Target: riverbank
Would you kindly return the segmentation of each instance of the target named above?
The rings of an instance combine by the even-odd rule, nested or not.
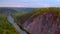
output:
[[[8,23],[7,16],[3,14],[2,14],[0,14],[0,34],[19,34],[19,33],[9,21]]]
[[[7,18],[10,23],[21,33],[19,34],[27,34],[27,32],[23,31],[21,28],[22,26],[19,27],[14,20],[14,18],[10,15],[9,14]]]

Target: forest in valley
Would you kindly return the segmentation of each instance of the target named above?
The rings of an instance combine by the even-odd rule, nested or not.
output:
[[[0,8],[0,34],[21,34],[21,32],[20,32],[15,28],[12,23],[9,22],[14,19],[14,22],[19,26],[22,31],[25,31],[27,34],[60,34],[60,8],[56,8],[56,7],[49,7],[49,8]],[[10,21],[8,20],[8,16],[12,16],[13,19],[10,19]],[[13,22],[13,21],[12,21]],[[23,33],[24,33],[24,32]]]

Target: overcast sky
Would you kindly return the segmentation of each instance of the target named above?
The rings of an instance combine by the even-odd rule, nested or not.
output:
[[[0,0],[0,7],[60,7],[60,0]]]

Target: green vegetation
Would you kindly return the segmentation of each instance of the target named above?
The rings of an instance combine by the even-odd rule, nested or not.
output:
[[[6,15],[2,14],[0,14],[0,34],[15,34],[13,33],[18,34],[17,30],[16,32],[15,30],[16,30],[13,26],[13,25],[8,22],[7,17]]]
[[[31,12],[24,12],[20,13],[14,13],[13,16],[15,19],[16,20],[22,20],[19,22],[23,22],[22,23],[28,19],[33,13]]]
[[[15,19],[15,21],[21,28],[23,30],[30,34],[31,34],[31,32],[27,30],[24,29],[24,25],[23,25],[26,20],[34,13],[30,12],[23,12],[21,13],[14,13],[13,16]]]
[[[60,8],[56,8],[52,7],[50,8],[38,8],[34,9],[33,14],[30,18],[33,18],[38,15],[41,14],[48,12],[51,12],[56,13],[57,11],[58,15],[56,16],[60,16]]]
[[[37,8],[32,11],[34,12],[28,12],[18,13],[14,13],[13,16],[14,17],[17,24],[21,23],[19,24],[23,23],[23,25],[26,20],[31,20],[39,15],[43,15],[48,12],[49,13],[50,11],[53,15],[54,12],[55,16],[59,16],[60,18],[60,8],[54,8],[50,7],[52,8]]]
[[[34,12],[26,12],[18,13],[14,13],[13,16],[15,19],[16,20],[22,20],[18,22],[22,22],[21,21],[23,22],[27,20],[27,19],[31,19],[32,17],[32,19],[40,14],[42,14],[46,12],[51,12],[55,13],[58,12],[59,13],[58,17],[59,15],[60,17],[60,8],[56,8],[53,7],[49,8],[37,8],[32,11]]]
[[[15,18],[15,21],[16,19],[21,19],[22,20],[22,19],[25,19],[26,20],[26,19],[34,18],[36,16],[40,14],[42,14],[46,12],[52,12],[55,13],[58,12],[59,13],[58,16],[60,16],[60,8],[54,8],[54,7],[50,7],[50,8],[37,8],[33,10],[33,12],[22,12],[22,13],[14,13],[13,16]],[[28,18],[27,16],[29,16]],[[27,17],[27,18],[26,17]]]
[[[18,13],[13,13],[13,17],[15,18],[19,18],[25,16],[27,16],[33,13],[31,12],[16,12]]]

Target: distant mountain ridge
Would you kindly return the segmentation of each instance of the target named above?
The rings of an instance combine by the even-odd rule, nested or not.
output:
[[[33,11],[34,8],[12,8],[15,10],[19,12],[26,12]]]
[[[0,8],[0,14],[11,14],[17,12],[16,10],[9,8]]]
[[[33,8],[20,8],[10,7],[12,8],[8,7],[0,7],[0,14],[11,14],[17,12],[29,12],[33,11]]]

